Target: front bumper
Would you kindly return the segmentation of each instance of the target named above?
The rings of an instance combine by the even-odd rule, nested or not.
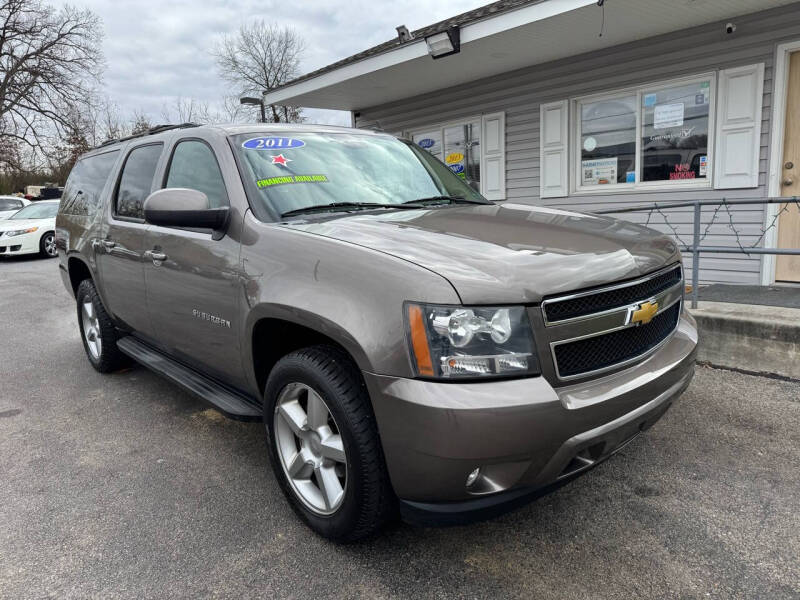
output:
[[[560,485],[612,455],[627,442],[656,422],[689,384],[693,375],[697,340],[697,328],[691,316],[683,315],[674,334],[659,350],[640,363],[618,372],[590,381],[554,388],[543,377],[479,383],[443,383],[364,374],[372,400],[390,477],[406,520],[421,522],[456,522],[498,514]],[[467,475],[479,466],[482,474],[469,491],[466,487]]]
[[[0,256],[12,256],[39,252],[39,241],[44,232],[37,232],[10,237],[0,236]]]

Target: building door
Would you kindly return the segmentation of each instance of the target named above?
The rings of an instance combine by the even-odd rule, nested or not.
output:
[[[790,55],[788,74],[783,157],[781,168],[781,196],[800,196],[800,50]],[[800,207],[796,205],[789,205],[787,210],[781,213],[778,225],[778,247],[800,249]],[[800,283],[800,256],[778,255],[776,262],[776,281],[795,282]],[[788,205],[781,205],[782,209]]]

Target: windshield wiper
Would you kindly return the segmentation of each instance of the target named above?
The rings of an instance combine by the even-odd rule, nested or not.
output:
[[[432,203],[443,204],[454,204],[458,203],[479,204],[483,205],[486,204],[491,204],[491,202],[474,199],[469,199],[462,196],[438,195],[440,196],[434,196],[411,200],[404,202],[405,205],[412,204],[428,204]]]
[[[333,211],[339,209],[345,210],[352,209],[372,209],[376,208],[391,209],[400,209],[417,208],[414,206],[408,206],[393,204],[365,202],[334,202],[332,203],[309,206],[288,211],[281,214],[281,218],[312,212],[320,212]]]

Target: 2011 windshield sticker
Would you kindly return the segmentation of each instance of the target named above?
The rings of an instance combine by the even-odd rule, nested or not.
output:
[[[305,146],[305,142],[301,139],[282,137],[261,137],[249,139],[242,143],[242,147],[246,149],[257,150],[295,149]]]
[[[326,175],[289,175],[287,176],[280,176],[257,180],[256,184],[258,188],[265,188],[277,185],[301,183],[324,183],[329,181]]]

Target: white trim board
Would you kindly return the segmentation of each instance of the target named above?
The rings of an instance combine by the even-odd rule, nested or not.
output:
[[[795,51],[800,51],[800,40],[782,44],[776,47],[772,111],[770,129],[770,143],[768,185],[768,197],[779,197],[781,193],[780,177],[784,142],[785,116],[787,100],[788,70],[789,55]],[[764,254],[761,265],[761,285],[772,285],[775,281],[776,255]],[[765,234],[764,247],[777,247],[777,228],[772,228]],[[779,205],[771,204],[767,206],[764,226],[769,225],[778,213]]]

